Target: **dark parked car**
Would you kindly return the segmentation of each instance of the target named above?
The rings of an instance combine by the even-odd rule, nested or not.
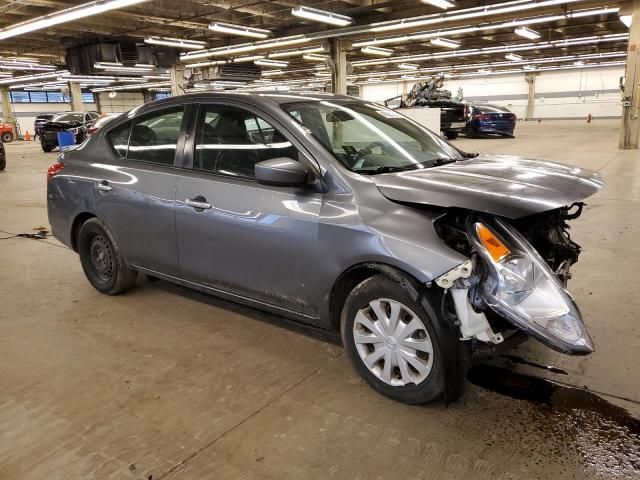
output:
[[[41,136],[42,128],[43,125],[49,121],[56,115],[61,115],[59,114],[43,114],[36,116],[34,123],[34,131],[36,136]]]
[[[0,170],[4,170],[6,167],[6,153],[4,145],[1,139],[0,141]]]
[[[517,119],[515,114],[504,107],[493,105],[468,105],[468,118],[465,129],[465,134],[470,137],[492,135],[498,135],[502,136],[513,137]]]
[[[40,138],[42,150],[48,153],[58,146],[57,132],[68,131],[74,133],[76,143],[81,143],[86,137],[87,131],[100,116],[98,112],[64,112],[56,115],[49,121],[42,125]]]
[[[532,336],[554,349],[567,354],[589,354],[594,348],[575,302],[565,289],[571,265],[577,261],[580,248],[567,233],[568,222],[580,216],[582,201],[603,185],[599,173],[546,161],[465,153],[413,121],[382,106],[350,97],[322,94],[246,93],[191,94],[149,103],[123,115],[90,137],[81,147],[64,152],[48,172],[48,214],[54,236],[78,253],[86,276],[96,290],[113,296],[133,287],[140,272],[339,333],[355,369],[379,392],[406,403],[426,402],[443,397],[448,402],[462,394],[468,359],[477,351],[488,352]]]

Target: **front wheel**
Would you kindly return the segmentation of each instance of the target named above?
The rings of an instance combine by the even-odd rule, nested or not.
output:
[[[383,275],[377,275],[367,279],[354,288],[347,298],[341,315],[341,332],[343,344],[355,369],[375,390],[395,400],[410,404],[428,403],[441,397],[444,390],[442,353],[433,324],[436,320],[414,301],[399,283]]]
[[[458,132],[450,131],[445,131],[444,134],[445,137],[450,140],[454,140],[457,139],[458,135],[459,135]]]
[[[137,277],[137,272],[128,267],[116,243],[115,239],[105,224],[97,218],[91,218],[82,225],[78,237],[78,249],[83,270],[87,278],[96,290],[104,294],[115,295],[122,293],[129,289],[135,284]]]
[[[2,142],[4,143],[8,143],[12,142],[14,137],[12,132],[6,132],[2,134]]]
[[[43,152],[48,153],[52,151],[55,147],[55,146],[42,142],[41,145]]]
[[[3,158],[1,159],[0,160],[0,171],[4,170],[6,167],[6,160],[7,159]]]

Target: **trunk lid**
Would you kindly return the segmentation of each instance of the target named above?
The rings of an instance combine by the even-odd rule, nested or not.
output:
[[[559,163],[502,155],[489,155],[483,154],[478,157],[436,167],[403,172],[375,175],[371,177],[382,194],[393,201],[443,207],[456,207],[485,212],[510,218],[517,218],[561,207],[585,199],[598,191],[604,183],[602,176],[597,172]]]

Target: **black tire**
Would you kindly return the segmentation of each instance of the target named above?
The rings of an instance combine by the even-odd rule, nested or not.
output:
[[[52,151],[55,147],[54,145],[49,144],[42,142],[41,145],[43,152],[48,153]]]
[[[384,275],[376,275],[365,280],[354,288],[345,301],[341,317],[341,334],[344,347],[356,371],[366,380],[369,385],[382,394],[395,400],[409,404],[419,404],[432,402],[442,397],[444,390],[444,372],[441,354],[442,349],[434,326],[436,310],[429,313],[418,303],[412,299],[408,292],[396,281]],[[354,339],[354,325],[356,316],[360,310],[367,307],[371,301],[377,299],[387,299],[398,302],[409,308],[420,320],[426,329],[433,348],[431,369],[426,378],[416,384],[410,383],[399,386],[392,385],[382,380],[367,367],[361,357]],[[394,373],[395,377],[400,377],[400,368],[396,368]]]
[[[444,134],[445,137],[450,140],[454,140],[458,138],[459,133],[458,132],[450,131],[445,131]]]
[[[128,267],[120,251],[112,234],[104,223],[99,218],[91,218],[83,224],[78,235],[78,250],[83,270],[88,280],[99,292],[109,295],[116,295],[127,291],[135,284],[138,273]]]
[[[6,167],[6,160],[7,159],[3,158],[1,159],[0,160],[0,171],[4,170]]]
[[[6,132],[2,134],[2,142],[4,143],[8,143],[12,142],[14,138],[13,133],[9,132]]]

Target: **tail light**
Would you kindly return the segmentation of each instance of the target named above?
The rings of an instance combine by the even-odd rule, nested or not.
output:
[[[487,114],[478,114],[474,116],[475,119],[483,121],[484,120],[489,120],[490,118],[491,117]]]
[[[62,171],[64,167],[64,163],[59,162],[50,166],[47,171],[47,181],[48,181],[56,175],[61,171]]]

